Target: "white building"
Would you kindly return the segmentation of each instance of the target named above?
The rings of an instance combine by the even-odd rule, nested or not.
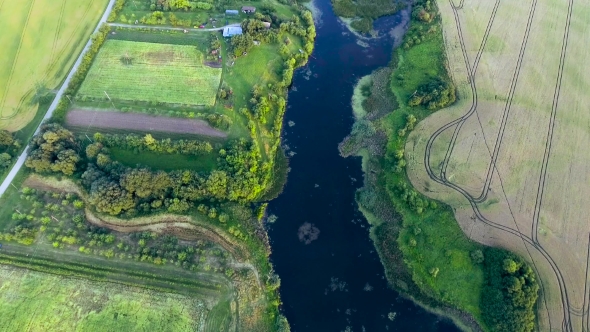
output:
[[[223,37],[231,37],[235,35],[241,35],[243,32],[241,27],[237,26],[235,27],[225,27],[223,30]]]

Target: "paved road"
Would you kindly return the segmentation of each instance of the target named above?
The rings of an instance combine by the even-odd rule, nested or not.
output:
[[[235,23],[220,27],[214,28],[203,29],[197,28],[186,28],[168,27],[148,25],[123,24],[119,23],[109,23],[109,25],[113,27],[134,28],[145,28],[159,30],[167,30],[184,31],[184,30],[196,32],[218,31],[222,30],[226,27],[237,27],[241,26],[240,23]]]
[[[59,102],[71,79],[77,70],[84,56],[90,47],[91,43],[91,38],[89,40],[80,54],[62,85],[58,91],[54,99],[42,121],[41,124],[47,119],[51,117]],[[27,145],[8,175],[0,186],[0,197],[2,196],[16,175],[22,167],[28,155],[27,152],[29,148],[29,145]],[[107,19],[111,12],[115,2],[115,0],[110,0],[110,1],[103,15],[97,25],[93,33],[97,32],[102,24],[106,23]],[[40,124],[34,133],[37,134],[40,129]]]

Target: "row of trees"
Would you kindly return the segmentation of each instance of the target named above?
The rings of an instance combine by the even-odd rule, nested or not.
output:
[[[12,162],[13,154],[18,150],[17,148],[21,145],[16,141],[11,133],[5,130],[0,130],[0,172],[4,170],[10,166]]]
[[[89,145],[86,149],[87,157],[94,158],[101,152],[103,147],[117,147],[128,150],[140,151],[147,151],[164,154],[204,155],[212,152],[213,148],[210,142],[193,140],[173,140],[169,138],[163,139],[155,139],[150,133],[142,137],[135,134],[129,134],[125,135],[119,134],[107,134],[95,133],[94,136],[95,143]]]

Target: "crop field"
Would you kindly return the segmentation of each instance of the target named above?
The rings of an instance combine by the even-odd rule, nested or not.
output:
[[[108,40],[102,47],[89,71],[87,76],[79,91],[79,96],[103,99],[107,97],[118,100],[130,100],[176,104],[212,106],[215,102],[215,98],[220,83],[222,68],[210,68],[203,63],[204,58],[202,53],[193,46],[124,41],[125,40]]]
[[[415,187],[428,196],[450,204],[463,231],[472,239],[487,245],[502,247],[517,253],[528,261],[540,277],[541,293],[537,310],[540,331],[590,331],[589,271],[590,261],[590,196],[587,191],[590,178],[590,114],[586,107],[590,104],[587,51],[590,35],[587,18],[590,14],[590,3],[574,0],[563,1],[533,0],[504,2],[500,1],[465,0],[439,2],[444,28],[448,64],[457,88],[458,102],[449,108],[436,112],[419,124],[409,137],[405,150],[408,163],[408,174]]]
[[[0,265],[0,315],[5,318],[0,321],[0,331],[54,331],[58,330],[81,331],[113,331],[117,330],[132,331],[194,331],[196,326],[203,324],[207,315],[207,309],[204,301],[186,296],[166,293],[120,285],[59,276]]]
[[[35,96],[41,89],[55,89],[64,78],[95,27],[109,0],[70,1],[62,0],[53,1],[45,0],[26,0],[10,3],[0,1],[0,43],[3,47],[0,57],[0,123],[0,129],[15,131],[23,127],[34,118],[37,108]]]

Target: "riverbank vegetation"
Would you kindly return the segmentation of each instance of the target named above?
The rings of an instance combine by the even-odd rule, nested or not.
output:
[[[402,1],[381,0],[359,0],[355,1],[349,0],[331,0],[334,11],[338,16],[352,20],[350,24],[351,27],[356,30],[363,33],[367,33],[371,31],[373,27],[373,21],[380,17],[393,14],[405,6]]]
[[[429,1],[419,1],[415,4],[410,26],[401,47],[395,50],[390,68],[384,68],[361,80],[355,89],[353,105],[356,120],[351,133],[339,146],[342,156],[358,155],[362,157],[365,176],[364,187],[357,192],[357,201],[361,210],[372,225],[371,235],[378,250],[389,280],[395,287],[429,306],[446,308],[449,314],[458,318],[475,330],[494,331],[532,331],[538,287],[533,273],[526,263],[512,255],[497,249],[489,249],[468,239],[457,223],[452,209],[421,194],[413,188],[406,174],[407,158],[422,158],[404,150],[407,136],[417,123],[439,109],[455,102],[454,86],[447,73],[443,38],[436,7]],[[505,264],[510,264],[509,271],[505,269]],[[502,323],[500,317],[507,317]]]

